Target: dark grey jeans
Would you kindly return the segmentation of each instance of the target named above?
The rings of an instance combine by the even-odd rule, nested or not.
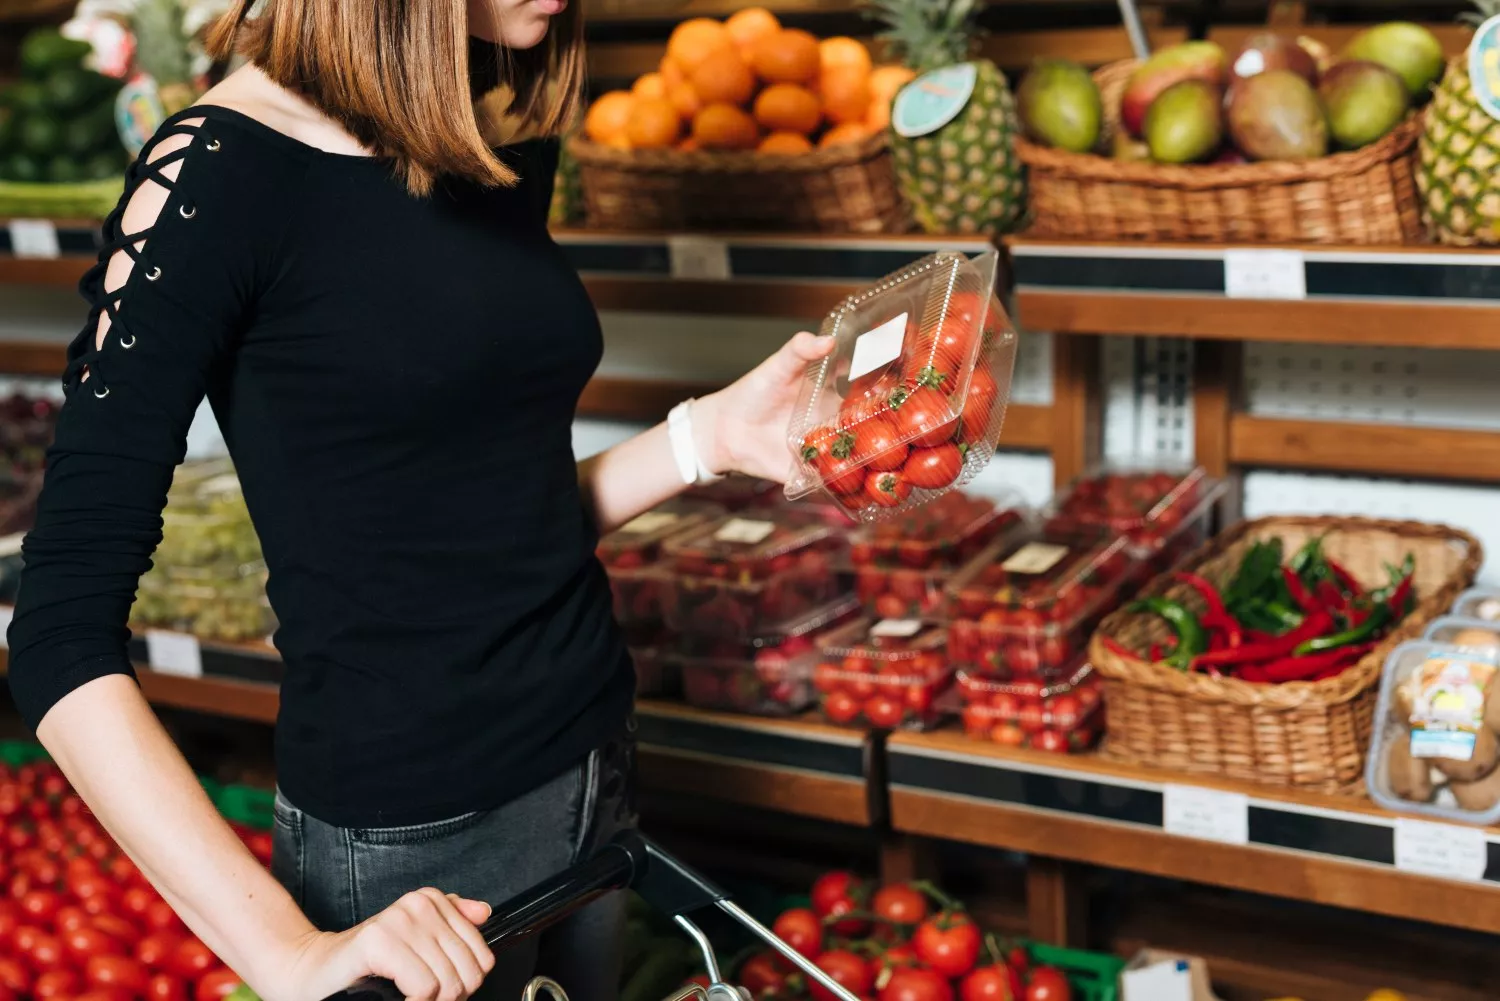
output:
[[[587,856],[621,829],[635,826],[633,724],[629,736],[596,749],[586,761],[549,783],[501,807],[418,826],[378,829],[340,829],[319,821],[276,796],[273,871],[317,928],[340,931],[373,916],[408,891],[427,886],[496,905]],[[623,896],[615,893],[496,956],[496,967],[476,997],[485,1001],[518,1001],[525,982],[539,972],[560,981],[573,1001],[610,1001],[618,996],[623,930]]]

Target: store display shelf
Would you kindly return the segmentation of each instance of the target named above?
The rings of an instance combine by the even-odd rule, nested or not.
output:
[[[644,700],[637,705],[639,752],[642,781],[651,789],[861,826],[877,823],[882,810],[872,773],[879,759],[877,737],[804,719],[773,720],[699,710],[675,704]]]
[[[1500,830],[1450,829],[1456,840],[1478,839],[1487,858],[1483,877],[1473,881],[1420,875],[1396,865],[1397,817],[1358,797],[1299,792],[1186,776],[1175,782],[1172,775],[1113,764],[1093,756],[1069,757],[987,747],[950,732],[895,735],[886,743],[892,829],[909,834],[955,840],[1152,875],[1489,932],[1500,932]],[[1213,799],[1229,818],[1241,808],[1242,833],[1224,815],[1211,823],[1225,824],[1223,839],[1189,838],[1167,832],[1167,796],[1191,798],[1200,790],[1231,794]],[[1407,829],[1415,834],[1450,832],[1448,827],[1418,825]]]
[[[1500,302],[1500,252],[1451,250],[1437,247],[1296,247],[1066,242],[1019,237],[1008,239],[1019,319],[1030,329],[1079,334],[1180,336],[1227,340],[1500,350],[1500,325],[1494,321]]]

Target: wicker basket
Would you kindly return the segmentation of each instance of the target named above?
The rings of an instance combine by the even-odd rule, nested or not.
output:
[[[1482,560],[1482,547],[1472,535],[1448,527],[1422,523],[1338,517],[1283,516],[1240,523],[1207,544],[1184,563],[1221,588],[1226,585],[1253,541],[1280,536],[1290,553],[1314,536],[1324,536],[1324,550],[1368,586],[1386,582],[1385,563],[1399,564],[1410,551],[1415,557],[1417,607],[1368,655],[1339,676],[1322,681],[1267,685],[1180,671],[1145,659],[1120,656],[1101,640],[1106,635],[1127,650],[1142,651],[1170,636],[1160,616],[1120,610],[1105,619],[1091,642],[1092,661],[1104,681],[1109,733],[1104,754],[1136,764],[1306,789],[1342,791],[1358,786],[1369,742],[1379,680],[1385,656],[1398,643],[1418,636],[1431,619],[1446,612],[1460,592],[1471,583]],[[1165,575],[1152,581],[1143,594],[1166,594],[1201,612],[1204,608],[1200,595]]]
[[[620,151],[580,139],[572,140],[570,148],[578,164],[588,226],[593,228],[619,230],[768,229],[867,233],[900,232],[910,228],[908,212],[897,188],[887,139],[882,134],[856,144],[839,145],[798,156],[769,156],[746,152],[682,152],[671,150]]]
[[[1018,154],[1029,169],[1030,235],[1039,237],[1264,243],[1398,244],[1422,241],[1424,235],[1414,171],[1416,143],[1421,131],[1421,116],[1413,115],[1382,139],[1364,148],[1311,160],[1212,165],[1168,165],[1073,153],[1017,139]],[[1095,75],[1106,109],[1106,141],[1118,125],[1119,98],[1137,62],[1128,60],[1104,66]]]

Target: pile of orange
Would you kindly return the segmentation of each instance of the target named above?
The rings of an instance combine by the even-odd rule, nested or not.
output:
[[[888,126],[892,99],[913,74],[900,66],[873,67],[867,48],[852,37],[819,39],[802,30],[784,28],[770,11],[756,6],[739,11],[723,22],[701,17],[685,21],[674,29],[658,70],[638,78],[630,91],[605,93],[590,107],[583,126],[589,139],[619,149],[756,150],[766,154],[793,155],[842,143],[859,142]]]

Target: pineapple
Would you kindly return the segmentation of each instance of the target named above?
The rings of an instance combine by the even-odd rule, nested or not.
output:
[[[1002,72],[990,61],[972,61],[976,73],[972,95],[957,117],[934,132],[909,139],[892,133],[894,164],[900,186],[920,226],[929,233],[991,235],[1008,231],[1020,221],[1024,208],[1024,173],[1012,141],[1020,128],[1013,98]],[[974,52],[977,0],[874,0],[874,16],[886,25],[881,36],[909,68],[921,73],[965,63]]]
[[[198,92],[193,80],[191,37],[185,28],[183,4],[179,0],[136,0],[131,15],[131,25],[136,41],[136,63],[139,68],[154,79],[165,112],[170,115],[192,104],[197,98]]]
[[[568,137],[564,137],[560,152],[558,166],[549,213],[549,224],[555,227],[563,227],[579,222],[582,215],[583,199],[579,166],[568,148]]]
[[[1490,116],[1477,102],[1468,71],[1468,58],[1452,59],[1427,111],[1425,129],[1419,144],[1420,158],[1416,181],[1424,203],[1424,217],[1430,231],[1443,243],[1458,245],[1500,245],[1500,120]],[[1478,12],[1465,15],[1465,20],[1477,24],[1500,12],[1500,0],[1473,0]]]

